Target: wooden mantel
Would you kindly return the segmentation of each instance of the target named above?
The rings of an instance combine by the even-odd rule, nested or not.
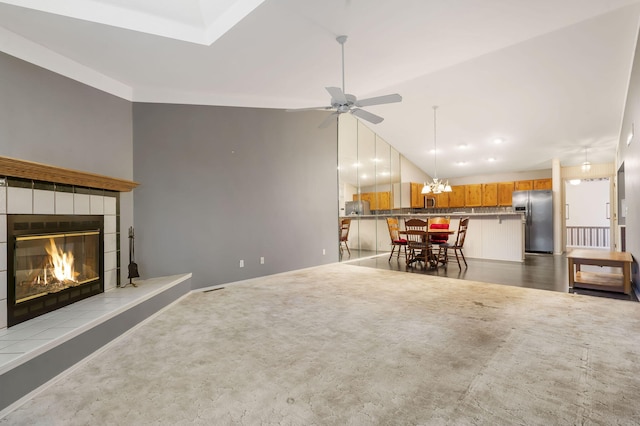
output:
[[[129,192],[139,185],[135,182],[91,173],[41,164],[39,163],[5,157],[0,156],[0,176],[15,177],[57,183],[123,192]]]

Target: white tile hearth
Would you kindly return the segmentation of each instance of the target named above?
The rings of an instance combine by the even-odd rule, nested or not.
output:
[[[4,330],[0,330],[0,375],[5,372],[66,341],[114,317],[120,313],[190,278],[191,274],[180,275],[136,281],[137,287],[129,286],[114,289],[75,303]]]

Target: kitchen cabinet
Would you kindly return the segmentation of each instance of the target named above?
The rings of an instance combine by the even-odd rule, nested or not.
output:
[[[517,181],[516,180],[514,189],[515,191],[528,190],[533,190],[533,180],[525,180],[521,181]]]
[[[371,210],[375,210],[377,206],[375,198],[375,196],[372,196],[372,193],[361,193],[360,195],[356,194],[353,195],[353,201],[365,201],[369,202],[370,211]]]
[[[449,193],[445,192],[439,194],[435,194],[435,207],[438,208],[445,208],[450,206],[449,203]]]
[[[478,207],[482,205],[482,184],[468,184],[464,186],[465,190],[465,207]]]
[[[488,183],[486,184],[482,184],[482,206],[493,207],[498,205],[498,183]]]
[[[420,183],[416,183],[412,182],[411,185],[411,208],[425,208],[425,202],[424,200],[425,196],[421,192],[424,185]]]
[[[533,189],[536,190],[552,190],[552,179],[550,178],[548,179],[538,179],[534,180],[533,185]]]
[[[512,206],[512,194],[514,190],[514,182],[498,182],[497,185],[497,206]]]
[[[361,193],[359,197],[360,201],[369,201],[370,210],[387,210],[391,209],[391,194],[390,190],[385,192],[375,192]],[[353,201],[358,201],[358,195],[354,193],[353,197]]]
[[[387,191],[383,192],[379,192],[375,193],[376,195],[376,201],[377,209],[375,210],[389,210],[392,208],[391,203],[391,193],[390,191]]]
[[[449,207],[465,207],[465,185],[458,185],[456,186],[452,186],[452,192],[449,193]]]

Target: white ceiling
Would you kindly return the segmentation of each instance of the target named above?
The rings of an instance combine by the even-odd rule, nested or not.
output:
[[[345,33],[346,91],[362,98],[398,92],[404,97],[402,103],[365,108],[386,120],[370,127],[425,171],[433,175],[433,105],[439,105],[437,129],[438,177],[447,178],[550,168],[555,157],[566,167],[582,163],[587,148],[590,162],[614,162],[617,139],[629,129],[620,129],[627,88],[638,31],[640,0],[328,0],[0,0],[0,50],[132,101],[203,104],[279,108],[294,108],[329,104],[326,86],[341,86],[341,52],[335,37]],[[492,142],[497,136],[505,141],[498,146]]]

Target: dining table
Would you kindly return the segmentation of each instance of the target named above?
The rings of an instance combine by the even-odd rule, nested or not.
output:
[[[405,236],[408,241],[407,248],[410,251],[411,255],[407,257],[406,264],[410,265],[416,262],[423,262],[433,268],[437,267],[440,262],[444,263],[444,260],[438,258],[437,254],[433,252],[431,243],[429,243],[429,234],[446,234],[451,235],[456,233],[456,230],[443,229],[419,230],[413,229],[400,231],[400,234]]]

